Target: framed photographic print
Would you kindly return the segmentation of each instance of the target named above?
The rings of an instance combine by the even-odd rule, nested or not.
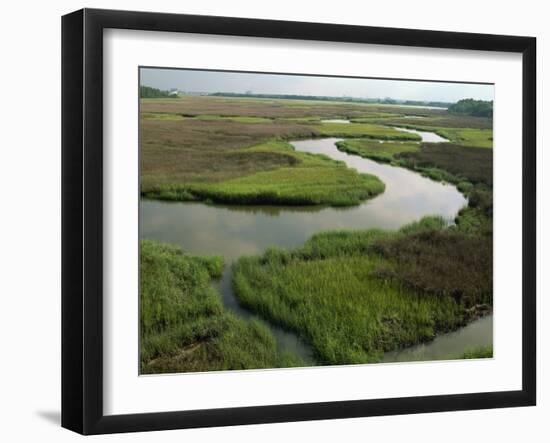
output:
[[[84,434],[93,434],[535,405],[536,397],[536,296],[535,38],[250,19],[84,9],[62,17],[62,159],[63,163],[62,426]]]

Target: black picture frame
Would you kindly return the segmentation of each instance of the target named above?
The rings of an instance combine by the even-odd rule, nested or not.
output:
[[[82,434],[95,434],[310,420],[525,406],[536,405],[536,38],[526,37],[447,32],[237,18],[89,9],[83,9],[64,16],[62,20],[62,426]],[[117,415],[103,415],[103,299],[103,208],[102,188],[103,166],[103,78],[103,30],[108,28],[325,41],[508,52],[522,54],[523,74],[522,131],[523,176],[522,325],[522,390],[511,391],[313,403]]]

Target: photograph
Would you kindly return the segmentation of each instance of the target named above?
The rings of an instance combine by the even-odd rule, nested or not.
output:
[[[223,371],[493,358],[493,116],[494,84],[410,79],[338,77],[284,73],[243,72],[139,66],[139,73],[139,208],[139,375]]]

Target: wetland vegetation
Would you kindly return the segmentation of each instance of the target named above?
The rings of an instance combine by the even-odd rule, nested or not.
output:
[[[163,183],[142,188],[142,194],[147,197],[165,200],[206,200],[219,203],[246,204],[318,205],[326,204],[337,206],[355,205],[368,198],[383,192],[385,186],[377,177],[367,174],[361,174],[342,163],[323,156],[296,152],[289,143],[279,140],[273,140],[227,154],[223,160],[235,163],[238,173],[248,169],[254,170],[254,165],[262,165],[257,167],[260,171],[220,181],[201,180],[185,183]]]
[[[489,239],[465,235],[457,229],[446,229],[444,220],[437,218],[425,218],[396,232],[379,230],[355,231],[334,231],[315,235],[300,248],[294,250],[270,249],[260,256],[241,258],[234,267],[234,282],[238,298],[248,308],[275,323],[294,330],[312,345],[320,362],[324,364],[345,364],[374,362],[379,360],[385,351],[416,344],[434,338],[437,333],[449,331],[463,325],[474,316],[482,304],[491,303],[492,286],[491,281],[492,259]]]
[[[224,308],[211,280],[220,278],[224,267],[222,257],[208,257],[186,254],[176,246],[142,239],[140,243],[140,330],[141,338],[140,349],[141,373],[192,372],[232,369],[287,367],[300,365],[300,359],[293,355],[280,352],[269,329],[257,321],[247,321],[239,318]]]
[[[142,206],[140,213],[140,372],[144,374],[399,361],[399,351],[431,342],[492,313],[492,216],[493,158],[492,115],[483,104],[466,102],[453,109],[407,108],[390,103],[272,95],[220,94],[169,98],[147,90],[140,103],[140,171]],[[432,358],[491,358],[492,344],[470,340]],[[464,196],[454,201],[451,211],[443,214],[436,202],[436,184],[442,192],[455,191]],[[165,201],[170,212],[172,232],[167,232],[160,213],[142,209],[154,201]],[[400,171],[433,184],[434,200],[430,202],[429,192],[418,194],[421,185],[393,177]],[[421,132],[435,133],[448,141],[441,143],[426,143]],[[307,144],[328,141],[336,151],[311,150]],[[399,186],[408,186],[422,198],[411,199]],[[192,218],[195,205],[205,209],[205,218]],[[372,159],[358,167],[355,159]],[[403,132],[398,128],[415,129],[421,133]],[[306,352],[288,346],[289,340]],[[243,229],[231,222],[238,219]]]

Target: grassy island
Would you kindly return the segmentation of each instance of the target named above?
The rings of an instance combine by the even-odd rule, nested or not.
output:
[[[444,221],[438,218],[426,218],[396,232],[379,230],[327,232],[315,235],[303,247],[292,250],[270,249],[260,256],[241,258],[234,267],[234,283],[237,295],[243,305],[272,322],[293,330],[313,346],[319,360],[325,364],[345,364],[377,362],[384,352],[408,346],[432,339],[437,334],[455,329],[463,325],[492,302],[492,246],[490,237],[465,233],[458,228],[446,229]]]
[[[286,141],[275,140],[226,154],[232,163],[243,163],[243,169],[250,168],[255,164],[264,170],[242,176],[215,182],[192,182],[185,184],[161,183],[156,185],[150,184],[142,184],[142,195],[149,198],[184,201],[195,200],[207,200],[219,203],[246,204],[317,205],[347,206],[357,204],[384,191],[384,185],[377,177],[367,174],[361,174],[342,163],[321,155],[297,152]],[[270,170],[269,165],[274,165]]]

